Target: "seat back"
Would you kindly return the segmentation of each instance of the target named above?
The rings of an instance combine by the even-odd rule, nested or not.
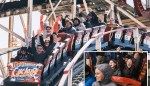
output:
[[[100,27],[99,25],[99,31],[97,32],[104,32],[106,28],[106,26],[105,25],[101,25]]]
[[[83,44],[85,44],[90,38],[90,37],[92,30],[91,28],[88,28],[85,30],[84,31]]]
[[[73,46],[74,51],[75,50],[79,50],[81,48],[82,44],[82,39],[84,35],[84,31],[77,31],[75,35]]]
[[[52,53],[53,59],[52,64],[51,62],[50,67],[56,66],[57,56],[59,52],[59,49],[55,48],[57,49],[54,49]]]
[[[146,56],[143,60],[142,65],[138,79],[141,81],[144,80],[144,79],[147,75],[147,58]]]
[[[92,35],[90,36],[93,36],[99,32],[99,28],[101,27],[98,26],[96,26],[92,28]]]
[[[52,58],[53,58],[50,64],[48,65],[50,65],[48,71],[48,75],[51,75],[55,73],[56,69],[54,68],[58,65],[56,64],[57,62],[56,58],[57,60],[57,54],[58,56],[59,48],[58,50],[57,48],[53,50],[52,54]]]
[[[69,48],[71,47],[69,45],[71,41],[71,38],[68,38],[64,40],[65,45],[66,43],[65,47],[65,51],[63,52],[68,52],[66,51],[71,50]]]
[[[111,33],[107,34],[106,33],[103,37],[103,42],[108,42],[110,38]],[[110,31],[112,28],[108,25],[104,31],[105,32]]]
[[[58,51],[59,53],[59,48],[58,50],[57,48],[53,50],[52,53],[48,58],[47,60],[46,58],[46,62],[47,62],[44,69],[43,74],[44,77],[48,77],[46,76],[53,74],[55,71],[56,62]]]
[[[69,44],[67,44],[68,48],[67,51],[72,51],[73,42],[74,38],[74,35],[72,34],[62,33],[60,33],[56,36],[61,38],[61,40],[59,41],[64,42],[65,42],[66,38],[68,41],[68,37],[69,39],[70,37]]]
[[[114,33],[114,44],[119,45],[122,43],[121,39],[122,41],[123,31],[121,30]]]
[[[105,25],[101,25],[99,28],[99,32],[105,32],[106,26]]]
[[[144,43],[143,43],[146,36],[146,33],[142,33],[140,39],[140,46],[143,46]]]
[[[150,34],[148,33],[147,33],[143,41],[143,46],[149,48],[150,48]]]
[[[48,71],[51,63],[53,61],[53,57],[54,56],[50,55],[47,60],[48,61],[44,61],[46,62],[45,65],[43,72],[43,77],[46,77],[48,75]]]
[[[131,43],[133,39],[133,30],[129,29],[127,30],[126,31],[124,38],[124,43],[127,45],[131,44]]]
[[[99,31],[97,32],[101,33],[99,32],[104,33],[105,32],[106,26],[105,25],[101,25],[99,28]],[[103,34],[101,37],[101,42],[103,42]]]
[[[64,63],[62,62],[63,58],[63,51],[65,48],[65,43],[61,43],[59,47],[58,46],[59,51],[57,57],[57,63],[60,63],[62,65],[61,63]]]

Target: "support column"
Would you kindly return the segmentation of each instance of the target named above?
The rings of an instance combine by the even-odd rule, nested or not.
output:
[[[96,43],[95,48],[97,51],[101,51],[101,46],[102,48],[101,43],[101,36],[98,36],[96,39]]]
[[[146,0],[146,9],[149,10],[150,10],[150,0]]]
[[[14,47],[13,46],[13,38],[12,34],[9,33],[8,40],[8,48]],[[12,16],[10,17],[9,18],[9,30],[12,31],[13,31],[14,19],[14,17]],[[9,52],[8,55],[8,62],[6,63],[9,63],[11,59],[12,55],[12,52]]]
[[[28,25],[27,30],[27,37],[30,38],[31,38],[32,28],[32,14],[33,4],[33,0],[28,0],[28,14],[27,27]]]
[[[111,10],[110,17],[110,21],[113,23],[111,24],[115,24],[115,17],[114,8],[114,4],[111,4]]]
[[[55,11],[53,7],[53,5],[51,1],[52,0],[49,0],[49,2],[51,6],[52,11],[54,12],[53,15],[55,20],[56,20],[56,16]]]
[[[56,5],[52,11],[46,18],[44,22],[48,21],[48,20],[52,15],[58,6],[61,2],[63,0],[59,0],[59,1]]]
[[[133,36],[134,34],[134,39],[135,51],[140,51],[140,47],[138,46],[140,46],[139,41],[140,41],[139,36],[139,32],[138,28],[136,28],[135,27],[134,32]]]
[[[54,20],[55,20],[53,16],[49,18],[49,26],[53,26],[53,24]]]
[[[72,75],[73,71],[73,68],[71,68],[71,69],[68,76],[68,86],[72,86],[72,79],[73,73]]]
[[[2,73],[3,78],[6,78],[7,76],[5,69],[5,68],[2,58],[0,58],[0,69]]]
[[[73,20],[76,16],[76,0],[74,0],[74,3],[72,7],[73,11],[72,19],[73,17]]]
[[[21,15],[19,15],[23,28],[23,29],[25,40],[27,35],[25,22],[23,19],[23,16]]]
[[[83,3],[87,14],[89,14],[89,12],[86,1],[87,0],[83,0]]]
[[[119,25],[123,25],[121,19],[119,12],[117,13],[117,17]]]

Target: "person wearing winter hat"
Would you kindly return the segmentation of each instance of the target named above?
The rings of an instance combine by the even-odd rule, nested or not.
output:
[[[96,82],[93,83],[92,86],[117,86],[113,81],[112,83],[111,79],[113,72],[109,64],[107,64],[103,63],[105,64],[100,64],[96,66],[95,72]]]

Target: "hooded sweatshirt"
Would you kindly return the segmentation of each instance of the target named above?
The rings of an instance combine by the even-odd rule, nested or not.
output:
[[[116,86],[116,84],[111,81],[111,77],[113,73],[111,67],[107,64],[99,64],[101,65],[97,65],[96,68],[102,72],[104,76],[104,79],[101,81],[97,81],[92,84],[92,86]]]

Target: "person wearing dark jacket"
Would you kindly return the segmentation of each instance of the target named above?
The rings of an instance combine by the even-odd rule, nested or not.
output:
[[[97,65],[95,71],[96,82],[93,83],[92,86],[117,86],[114,82],[113,83],[111,79],[112,75],[112,71],[111,67],[107,64],[99,64],[101,65]]]
[[[17,51],[19,52],[15,58],[14,60],[17,61],[32,61],[33,60],[33,56],[27,52],[27,47],[23,47],[19,50],[21,51]]]
[[[46,38],[46,40],[44,42],[43,36],[39,36],[41,45],[43,46],[46,51],[48,51],[46,50],[50,48],[53,49],[53,47],[54,47],[56,43],[54,42],[53,35],[49,36],[51,37]]]
[[[96,14],[92,11],[93,12],[91,12],[87,15],[87,19],[84,23],[86,26],[86,28],[90,28],[93,27],[101,25],[100,24],[99,20]]]
[[[65,33],[72,34],[76,33],[76,29],[73,27],[73,23],[69,20],[68,19],[65,23],[65,28],[59,30],[59,33],[64,32]]]
[[[125,67],[123,71],[123,76],[129,78],[133,78],[134,71],[134,67],[132,59],[131,58],[127,60],[126,63]]]
[[[33,36],[32,41],[33,43],[32,43],[32,49],[33,51],[32,52],[33,52],[33,57],[34,57],[34,60],[35,62],[44,64],[45,59],[52,53],[53,48],[54,47],[52,43],[51,46],[46,46],[47,47],[45,51],[44,47],[42,45],[37,45],[37,47],[35,48],[35,41],[34,40],[36,39]],[[36,50],[35,50],[36,49]]]
[[[44,38],[51,37],[53,33],[52,28],[51,26],[46,26],[45,30],[46,30],[44,34]]]
[[[96,78],[94,76],[93,72],[92,72],[90,67],[87,65],[85,67],[85,86],[92,86],[93,82],[97,81],[96,80]]]
[[[135,70],[134,74],[134,78],[138,79],[140,73],[142,62],[142,58],[139,52],[135,52],[132,60],[133,60],[134,66],[134,72]]]
[[[109,61],[109,65],[111,66],[113,72],[113,76],[121,76],[121,72],[118,66],[118,62],[115,60],[113,59]]]
[[[77,31],[85,30],[86,28],[84,24],[85,23],[83,23],[78,19],[80,18],[74,18],[73,23],[74,23],[74,27],[75,27]]]
[[[91,17],[92,16],[87,16],[86,18],[86,22],[85,20],[84,24],[86,27],[87,28],[92,28],[92,25],[90,21]]]
[[[38,45],[34,54],[33,53],[34,57],[34,60],[35,62],[44,64],[45,59],[46,59],[48,54],[44,51],[44,49],[42,45]]]
[[[91,16],[90,22],[94,28],[94,26],[99,26],[100,25],[98,17],[96,14],[97,13],[94,13],[93,11],[89,13],[89,16]]]

